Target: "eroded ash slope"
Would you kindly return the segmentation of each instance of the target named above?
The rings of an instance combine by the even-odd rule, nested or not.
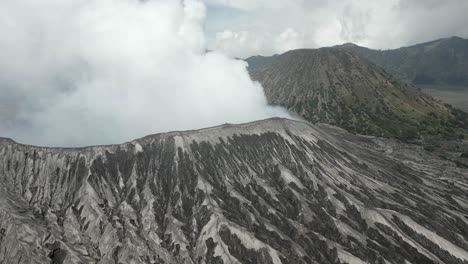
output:
[[[468,181],[466,172],[415,147],[397,144],[389,140],[351,135],[337,128],[280,119],[272,119],[241,125],[229,125],[203,130],[154,135],[121,145],[69,149],[45,148],[21,145],[9,140],[0,140],[0,263],[273,263],[468,263]]]

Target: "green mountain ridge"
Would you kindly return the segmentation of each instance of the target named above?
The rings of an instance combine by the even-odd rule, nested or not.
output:
[[[349,43],[337,46],[335,48],[350,50],[362,56],[385,69],[389,72],[396,75],[407,82],[417,85],[436,85],[459,86],[468,86],[468,40],[458,37],[451,37],[432,41],[416,45],[389,50],[375,50]]]
[[[345,49],[329,48],[295,50],[271,57],[251,57],[246,60],[249,64],[249,71],[253,80],[258,81],[263,85],[269,104],[281,105],[314,123],[322,122],[338,126],[355,133],[399,139],[406,142],[419,142],[434,139],[446,139],[450,140],[463,138],[468,126],[467,114],[448,105],[436,100],[353,52]]]

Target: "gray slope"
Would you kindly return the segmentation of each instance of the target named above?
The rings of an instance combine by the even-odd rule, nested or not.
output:
[[[273,119],[241,125],[230,125],[195,131],[158,134],[120,145],[91,147],[75,149],[46,148],[22,145],[0,138],[0,263],[113,263],[405,263],[468,263],[468,181],[465,170],[457,169],[448,162],[430,156],[413,146],[400,145],[388,140],[351,135],[338,128],[280,119]]]

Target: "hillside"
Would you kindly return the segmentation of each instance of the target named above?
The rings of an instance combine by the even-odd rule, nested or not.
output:
[[[399,145],[392,141],[351,135],[338,128],[280,119],[274,119],[241,125],[230,125],[195,131],[169,133],[150,136],[120,145],[90,147],[75,149],[46,148],[22,145],[0,138],[0,263],[159,263],[176,264],[241,263],[264,264],[391,263],[395,264],[468,263],[468,187],[467,172],[411,146]]]
[[[404,80],[417,85],[436,85],[440,87],[449,86],[468,86],[468,40],[456,37],[441,39],[412,46],[391,50],[374,50],[348,43],[337,47],[353,51],[363,56],[369,60],[382,67],[389,72],[398,76]]]
[[[300,115],[313,123],[323,122],[339,126],[353,132],[364,134],[395,138],[408,142],[412,142],[436,138],[449,139],[463,138],[468,123],[466,114],[449,106],[439,102],[390,74],[381,68],[352,52],[343,49],[327,48],[313,50],[311,49],[296,50],[265,59],[264,64],[257,61],[263,57],[255,57],[255,63],[252,63],[253,58],[247,59],[252,79],[260,82],[263,86],[269,103],[284,106]]]

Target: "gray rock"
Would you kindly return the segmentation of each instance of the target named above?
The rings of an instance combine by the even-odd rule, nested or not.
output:
[[[398,144],[390,140],[351,135],[338,128],[280,119],[272,119],[241,125],[227,125],[209,129],[153,135],[120,145],[87,147],[74,149],[48,148],[22,145],[6,139],[0,139],[0,263],[248,263],[455,263],[468,263],[468,185],[467,172],[414,146]]]

